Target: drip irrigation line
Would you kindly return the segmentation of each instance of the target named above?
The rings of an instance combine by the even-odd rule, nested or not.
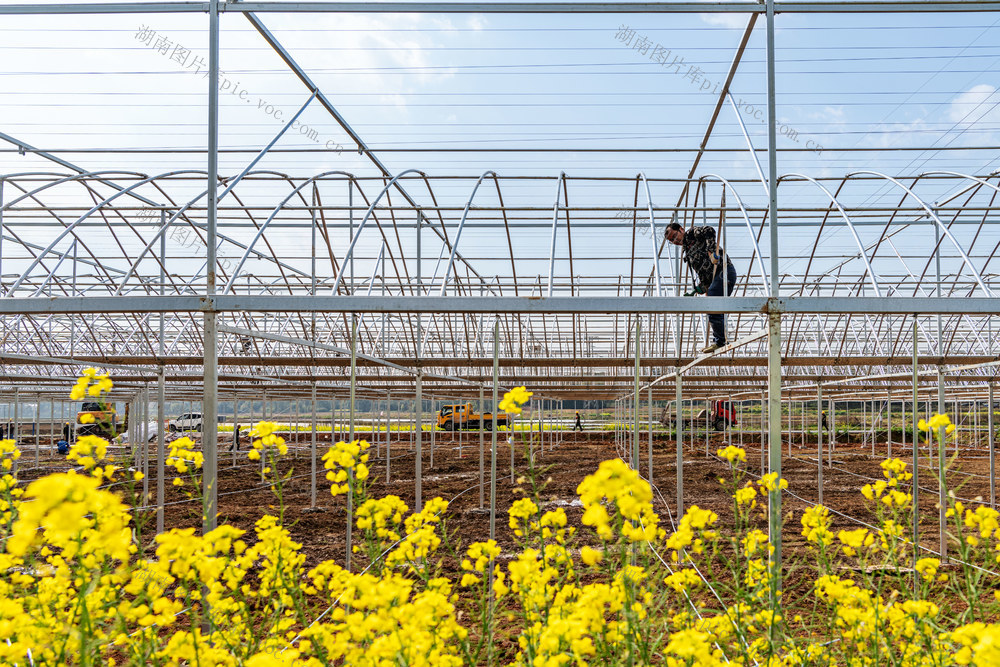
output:
[[[283,652],[301,638],[302,634],[317,623],[328,613],[339,604],[340,599],[347,593],[346,589],[334,602],[308,625],[296,634],[280,652]],[[358,574],[362,575],[366,572],[397,546],[413,534],[409,534],[404,537],[402,537],[387,548]],[[452,499],[448,501],[448,507],[461,496],[468,492],[479,487],[478,483],[454,495]],[[437,517],[445,510],[443,509],[434,516]]]
[[[269,488],[275,485],[271,481],[260,485],[229,491],[217,493],[219,497],[226,496]],[[164,507],[195,502],[199,498],[191,498],[186,500],[174,501],[164,503]],[[130,511],[139,511],[154,510],[158,508],[158,504],[148,506],[139,506],[130,508]],[[234,467],[226,468],[220,468],[220,470],[232,470],[249,466],[255,466],[260,465],[255,462]],[[295,475],[287,478],[287,480],[299,479],[312,475],[311,471],[299,475]],[[414,452],[410,452],[391,459],[394,461],[414,455]],[[164,477],[165,480],[170,479],[180,479],[181,475],[175,475],[169,478]],[[370,459],[372,462],[380,462],[385,459],[380,458]]]
[[[727,608],[715,588],[692,560],[691,565],[695,571],[723,608]],[[672,576],[674,571],[651,542],[647,542],[650,549]],[[690,597],[686,589],[683,589],[684,596],[691,608],[700,620],[704,620],[701,613]],[[666,506],[673,530],[676,531],[676,525],[669,507],[657,488],[657,493]],[[749,655],[749,648],[741,632],[737,628],[737,635]],[[616,451],[619,459],[631,468],[628,462],[620,455],[623,453],[616,442]],[[719,650],[729,665],[730,661],[717,641],[712,641]],[[652,483],[642,477],[641,473],[636,471],[639,477],[650,484],[651,488],[655,488]],[[641,518],[638,520],[644,531],[646,528]],[[755,658],[754,664],[759,665]]]
[[[884,532],[879,528],[862,520],[839,511],[825,504],[821,506],[835,514],[856,523],[880,533]],[[974,564],[966,562],[953,556],[947,556],[949,560],[962,564],[992,575],[996,577],[1000,577],[1000,573],[980,567]],[[812,507],[820,506],[819,503],[814,502],[801,497],[785,488],[786,493],[800,501]],[[943,555],[934,549],[917,544],[916,547],[938,556]],[[913,547],[913,543],[906,538],[900,538],[903,543]],[[748,468],[747,473],[760,479],[761,477]],[[710,456],[722,464],[723,460],[710,454]],[[912,511],[918,511],[914,507]]]
[[[874,482],[888,481],[884,479],[880,479],[857,473],[836,466],[832,466],[835,470],[857,477],[861,479]],[[790,457],[794,460],[808,463],[815,466],[815,461],[807,457],[800,458],[798,457]],[[932,496],[938,492],[938,489],[931,489],[924,487],[918,487],[920,491],[925,491]],[[956,495],[955,498],[964,502],[971,503],[977,503],[974,499],[963,498]],[[912,486],[912,482],[899,482],[906,486]],[[925,470],[934,470],[932,469],[922,469]]]

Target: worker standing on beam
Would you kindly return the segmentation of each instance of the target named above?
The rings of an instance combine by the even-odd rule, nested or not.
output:
[[[686,231],[679,223],[673,222],[666,227],[666,239],[671,243],[683,248],[683,258],[696,276],[697,283],[694,289],[685,295],[705,294],[709,296],[731,295],[737,279],[736,269],[727,255],[718,243],[715,230],[709,226],[694,226]],[[713,342],[701,350],[704,355],[727,345],[727,340],[725,318],[725,314],[709,314],[708,318],[713,338]],[[725,271],[721,268],[725,263]]]

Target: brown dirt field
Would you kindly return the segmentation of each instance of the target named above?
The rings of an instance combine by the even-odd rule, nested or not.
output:
[[[489,538],[489,433],[486,437],[484,508],[480,509],[478,435],[465,434],[460,458],[455,434],[438,432],[432,468],[428,433],[423,436],[423,500],[439,496],[450,501],[446,519],[449,534],[464,545]],[[307,512],[310,503],[308,434],[300,434],[301,444],[290,442],[293,452],[282,462],[282,471],[293,470],[285,492],[286,524],[293,538],[302,544],[308,568],[330,558],[343,564],[345,555],[346,506],[344,497],[332,498],[319,460],[317,499],[318,512]],[[605,459],[616,457],[613,433],[565,433],[563,442],[534,453],[547,481],[542,500],[564,507],[570,521],[585,539],[589,532],[580,522],[583,509],[575,502],[577,485]],[[872,458],[870,446],[838,444],[834,452],[834,469],[824,466],[824,504],[843,515],[833,514],[834,531],[860,527],[852,518],[869,522],[873,518],[860,492],[861,486],[881,477],[879,463],[885,456],[885,444],[877,445],[879,456]],[[276,511],[274,494],[260,483],[259,464],[246,460],[245,444],[234,469],[230,452],[220,451],[219,520],[249,531],[264,513]],[[799,520],[808,503],[817,501],[815,445],[800,446],[796,437],[789,457],[787,443],[783,448],[783,477],[788,480],[790,495],[785,496],[783,510],[788,517],[784,533],[786,563],[806,555]],[[713,456],[706,457],[704,432],[695,434],[695,446],[684,449],[684,503],[711,509],[719,515],[722,531],[732,525],[732,504],[717,478],[727,474],[727,464]],[[371,446],[371,496],[395,494],[412,507],[414,500],[414,457],[407,434],[393,434],[391,481],[385,482],[384,445]],[[654,503],[668,532],[675,517],[675,445],[672,438],[655,436],[653,453],[654,483],[659,492]],[[498,439],[496,539],[503,550],[501,561],[509,559],[516,546],[507,523],[506,510],[516,498],[510,472],[510,452],[504,432]],[[983,451],[968,450],[958,458],[948,480],[960,497],[989,499],[988,460]],[[937,483],[930,469],[920,470],[920,504],[925,546],[937,546]],[[200,526],[199,509],[172,486],[167,486],[166,528]],[[29,480],[44,472],[69,468],[64,461],[43,455],[40,468],[35,468],[31,451],[21,458],[22,479]],[[761,457],[758,443],[743,435],[751,477],[759,474]],[[518,433],[515,451],[515,479],[526,471],[527,435]],[[807,572],[799,570],[786,583],[786,590],[808,586]],[[511,638],[499,640],[500,654],[510,657],[517,650]],[[640,472],[646,474],[648,438],[641,435]],[[712,433],[708,445],[710,452],[726,445],[723,435]],[[445,573],[458,573],[458,562],[447,557],[443,564]],[[155,465],[151,461],[149,489],[155,498]],[[317,448],[319,458],[330,445],[327,432]],[[910,461],[912,455],[896,444],[895,453]],[[363,567],[363,555],[354,555],[354,570]],[[758,527],[766,530],[765,520],[758,518]]]
[[[464,434],[461,458],[458,451],[457,434],[438,432],[436,438],[433,468],[430,464],[429,434],[424,433],[422,496],[425,501],[438,495],[450,501],[447,522],[465,544],[489,537],[489,460],[490,434],[486,434],[484,506],[480,510],[478,434]],[[294,539],[302,543],[310,566],[326,559],[345,560],[346,500],[330,497],[322,462],[318,460],[317,505],[322,511],[308,513],[310,502],[308,434],[299,434],[300,444],[289,439],[292,451],[280,467],[293,473],[285,491],[286,516]],[[565,433],[563,442],[542,452],[535,444],[536,461],[550,479],[542,498],[562,506],[577,526],[583,509],[573,504],[578,484],[604,460],[616,456],[613,433]],[[884,443],[877,445],[877,455],[872,458],[870,446],[838,444],[833,454],[834,469],[824,466],[824,505],[858,520],[869,521],[873,517],[859,491],[863,485],[881,477],[879,463],[887,453]],[[247,460],[244,442],[235,469],[224,444],[220,453],[219,520],[252,531],[253,522],[276,505],[273,493],[260,482],[259,465]],[[704,433],[696,433],[694,448],[687,443],[684,462],[684,503],[714,510],[724,525],[731,520],[731,501],[717,480],[727,472],[726,465],[714,456],[715,450],[726,445],[724,435],[711,433],[708,447],[713,456],[706,457]],[[802,498],[785,495],[783,510],[793,512],[794,518],[786,527],[784,542],[792,548],[799,543],[799,517],[808,504],[818,500],[815,445],[800,447],[796,437],[789,457],[787,441],[783,448],[783,477],[789,481],[789,492]],[[384,445],[372,446],[370,494],[375,497],[394,493],[412,507],[414,502],[414,455],[409,434],[393,434],[390,483],[385,481]],[[675,445],[672,438],[654,434],[653,481],[659,493],[654,502],[667,529],[675,516]],[[989,500],[989,462],[983,450],[964,450],[949,474],[949,483],[960,498]],[[516,498],[511,482],[510,452],[504,432],[498,439],[496,536],[505,551],[515,547],[507,522],[506,510]],[[922,457],[920,507],[924,531],[933,539],[937,531],[937,482],[926,456]],[[199,509],[172,486],[167,485],[166,527],[171,528],[199,525]],[[21,479],[27,482],[47,472],[68,469],[67,462],[43,452],[39,468],[34,468],[33,452],[27,450],[21,460]],[[760,474],[759,437],[744,437],[749,473]],[[527,434],[516,433],[515,478],[526,472]],[[647,473],[647,436],[640,437],[640,473]],[[860,527],[859,522],[834,514],[834,529]],[[320,433],[318,458],[329,448],[329,433]],[[149,461],[149,487],[153,496],[156,480],[155,461]],[[896,444],[893,453],[910,463],[912,454]]]

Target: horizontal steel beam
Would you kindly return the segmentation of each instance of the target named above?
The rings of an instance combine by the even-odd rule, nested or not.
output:
[[[764,13],[764,4],[752,2],[495,2],[281,2],[265,0],[222,4],[219,11],[245,13],[364,13],[529,14],[580,14],[736,13],[741,14]],[[1000,3],[990,0],[889,0],[870,2],[823,0],[812,2],[783,2],[779,0],[774,4],[777,13],[867,13],[930,12],[994,12],[1000,10]],[[42,4],[20,4],[0,5],[0,15],[53,14],[117,14],[208,13],[209,2],[113,2],[109,3],[73,2]]]
[[[559,297],[391,296],[227,295],[210,298],[205,296],[141,296],[17,297],[0,300],[0,315],[20,315],[62,313],[97,313],[220,312],[432,313],[439,314],[481,313],[492,314],[520,313],[525,314],[562,313],[571,314],[760,313],[776,312],[791,314],[939,314],[1000,315],[1000,299],[983,297],[786,297],[771,299],[764,297]]]
[[[273,356],[219,356],[219,366],[348,368],[351,360],[338,357]],[[617,368],[634,366],[635,360],[605,357],[578,358],[564,357],[541,358],[500,358],[499,365],[504,368],[579,368],[584,367]],[[913,362],[910,354],[890,357],[860,356],[805,356],[783,357],[782,367],[837,366],[908,366]],[[120,368],[134,364],[138,366],[156,366],[162,363],[166,367],[187,366],[200,367],[203,361],[202,356],[174,356],[158,358],[154,356],[95,356],[77,355],[72,359],[76,362],[102,366],[106,362]],[[492,365],[492,357],[445,358],[441,359],[426,357],[419,360],[412,358],[389,358],[384,361],[405,366],[420,364],[426,370],[441,368],[484,368]],[[706,367],[767,367],[767,356],[725,356],[706,359],[699,364]],[[918,365],[982,364],[995,361],[995,357],[981,355],[951,356],[925,355],[918,358]],[[696,359],[691,357],[675,358],[641,358],[641,367],[683,367]],[[11,355],[0,352],[0,365],[45,365],[60,363],[40,357],[31,362],[25,361],[26,355]],[[365,359],[357,359],[358,367],[378,367],[380,363]],[[589,381],[611,381],[613,376],[589,375]],[[747,376],[747,381],[754,381],[764,376]],[[816,378],[815,374],[809,374],[808,378]],[[805,376],[794,379],[806,380]],[[692,380],[700,376],[689,376]],[[526,377],[534,375],[525,372]],[[368,379],[374,376],[364,375]]]

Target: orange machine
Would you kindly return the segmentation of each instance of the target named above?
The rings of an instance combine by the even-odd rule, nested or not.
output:
[[[463,430],[478,430],[482,422],[484,430],[492,430],[493,418],[492,413],[488,412],[481,415],[475,413],[471,403],[444,405],[438,413],[437,422],[437,427],[452,431]],[[497,427],[510,425],[509,415],[504,412],[498,412],[496,418]]]

